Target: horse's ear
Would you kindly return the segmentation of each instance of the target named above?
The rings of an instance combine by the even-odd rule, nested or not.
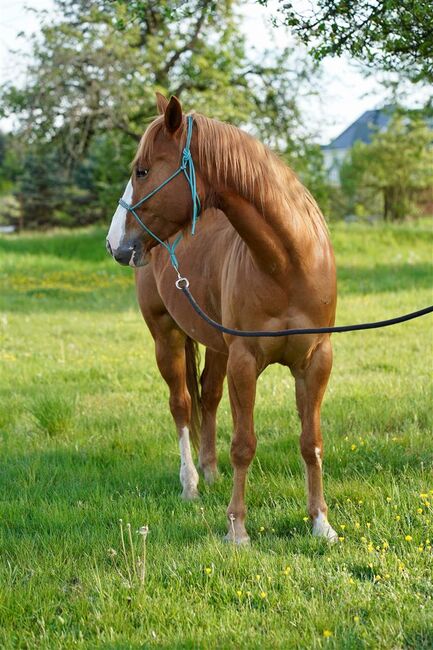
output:
[[[168,101],[166,97],[159,92],[156,92],[156,103],[158,112],[160,115],[164,114],[169,102]]]
[[[182,107],[176,96],[172,96],[165,110],[165,125],[169,133],[174,134],[178,129],[181,124],[182,120]]]

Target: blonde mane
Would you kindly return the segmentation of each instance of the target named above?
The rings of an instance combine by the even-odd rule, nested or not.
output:
[[[192,113],[197,130],[197,148],[198,156],[194,163],[211,185],[226,184],[234,189],[249,202],[254,203],[266,220],[268,213],[278,213],[284,222],[297,232],[304,231],[320,241],[328,240],[328,232],[325,220],[316,202],[292,170],[266,146],[250,135],[235,126],[212,119],[198,113]],[[164,117],[158,117],[150,124],[143,136],[133,163],[151,158],[155,141],[164,124]],[[184,144],[186,135],[186,119],[181,125],[180,152]]]

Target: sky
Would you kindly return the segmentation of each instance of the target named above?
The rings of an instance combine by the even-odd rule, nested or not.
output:
[[[374,108],[379,108],[386,102],[387,94],[379,76],[365,78],[355,64],[346,59],[328,58],[323,64],[323,81],[319,97],[299,101],[319,142],[325,144],[338,135],[365,111]],[[30,33],[38,30],[38,20],[33,12],[25,8],[53,11],[53,0],[0,0],[0,83],[24,77],[25,59],[9,50],[25,50],[26,42],[24,38],[16,38],[20,31]],[[250,1],[242,10],[243,18],[243,30],[247,38],[247,48],[252,51],[262,47],[269,48],[271,44],[283,47],[290,38],[283,28],[273,28],[270,22],[270,15],[275,12],[277,0],[271,0],[267,9]],[[0,128],[7,130],[11,128],[11,120],[0,120]]]

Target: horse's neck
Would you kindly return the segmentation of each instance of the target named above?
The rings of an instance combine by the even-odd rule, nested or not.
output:
[[[222,192],[220,199],[220,206],[240,236],[246,243],[259,267],[272,275],[285,274],[289,268],[302,270],[309,266],[309,258],[317,248],[314,241],[315,233],[305,227],[299,228],[299,224],[288,215],[284,213],[284,202],[279,206],[273,201],[263,206],[261,201],[249,201],[233,190]]]

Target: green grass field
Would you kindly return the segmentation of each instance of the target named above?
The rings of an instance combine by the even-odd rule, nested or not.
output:
[[[303,468],[298,447],[299,425],[294,404],[294,386],[289,370],[274,366],[259,380],[256,413],[258,451],[251,470],[248,494],[251,549],[237,549],[222,543],[231,484],[229,456],[231,418],[226,395],[219,410],[220,481],[210,489],[201,483],[201,501],[192,504],[180,501],[178,443],[167,405],[167,390],[155,366],[152,341],[136,306],[131,270],[118,267],[104,252],[104,229],[0,237],[0,436],[1,466],[0,647],[11,648],[433,648],[433,629],[432,320],[430,316],[386,330],[334,335],[334,367],[323,410],[325,487],[332,523],[342,538],[334,547],[312,537],[306,517]],[[409,226],[336,226],[331,229],[339,270],[338,324],[385,318],[431,304],[433,231],[427,222]],[[145,579],[134,576],[128,539],[124,558],[118,520],[131,524],[135,553],[142,553],[138,528],[148,524]]]

